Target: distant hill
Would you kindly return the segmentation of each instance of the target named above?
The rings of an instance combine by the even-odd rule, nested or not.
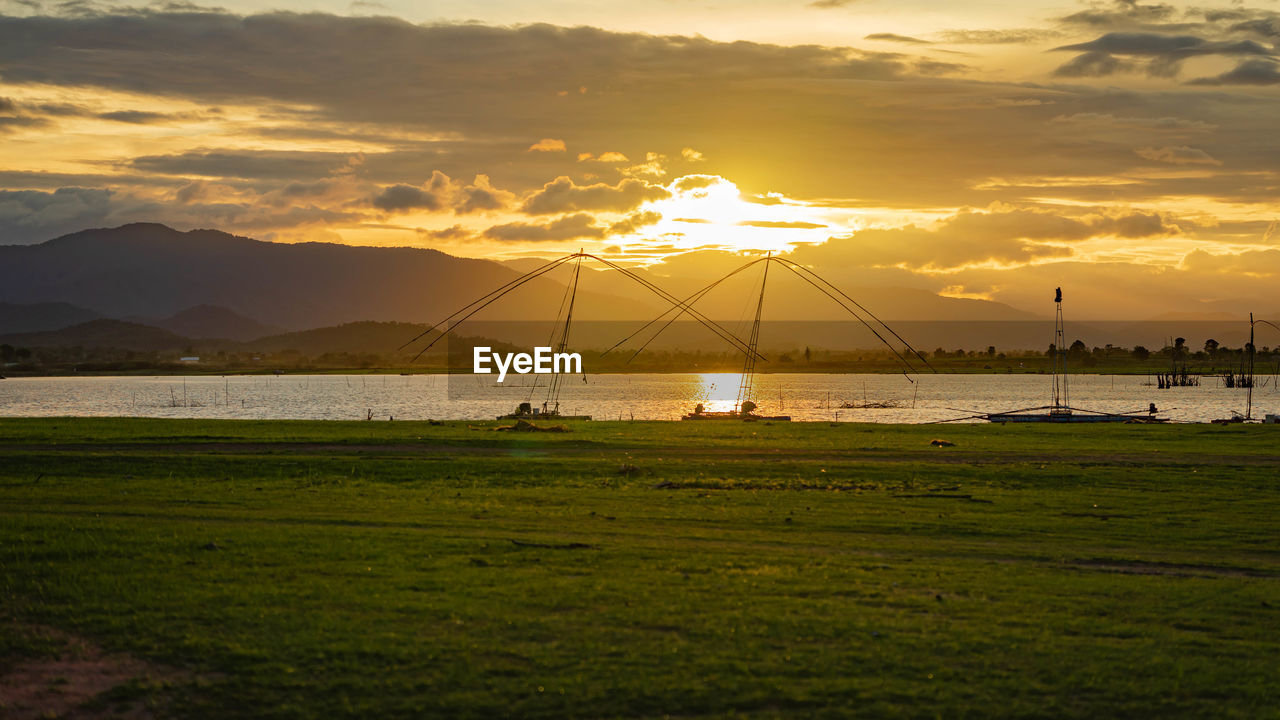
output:
[[[292,350],[310,356],[328,353],[358,353],[389,354],[425,330],[429,326],[410,323],[364,321],[264,337],[245,343],[245,347],[251,350],[271,353]]]
[[[1146,319],[1147,322],[1239,322],[1247,318],[1235,313],[1216,311],[1175,312],[1166,312]]]
[[[220,339],[191,339],[163,329],[126,321],[99,319],[54,331],[0,335],[0,342],[20,347],[107,349],[208,355],[218,351],[276,353],[292,350],[312,358],[328,353],[372,354],[391,358],[401,346],[428,328],[423,324],[391,322],[358,322],[269,336],[242,342]],[[1038,321],[896,321],[892,327],[919,350],[982,350],[991,345],[1000,350],[1044,350],[1052,340],[1052,322]],[[1155,350],[1173,342],[1173,337],[1185,337],[1189,348],[1200,349],[1206,339],[1214,338],[1226,347],[1239,348],[1248,340],[1248,323],[1238,322],[1142,322],[1098,321],[1069,323],[1066,334],[1071,341],[1080,339],[1090,347],[1110,345],[1129,348],[1139,344]],[[796,350],[806,346],[829,350],[877,349],[883,345],[855,320],[838,321],[767,321],[761,329],[761,346],[769,353]],[[546,344],[552,324],[509,321],[473,323],[459,340],[487,344],[510,351]],[[681,320],[648,347],[655,352],[675,350],[725,352],[730,346],[696,323]],[[639,321],[619,322],[585,321],[574,325],[573,350],[604,350],[644,324]],[[1280,346],[1280,333],[1265,327],[1258,333],[1259,348]],[[419,341],[400,353],[401,359],[423,348]],[[640,345],[643,340],[627,343],[623,349],[629,353]]]
[[[0,246],[0,302],[59,301],[94,308],[110,317],[165,317],[199,305],[215,305],[271,325],[298,330],[364,320],[421,322],[437,320],[470,301],[517,278],[519,274],[493,261],[459,258],[429,249],[366,247],[319,243],[286,244],[263,242],[214,230],[178,231],[162,225],[141,223],[109,229],[87,230],[31,246]],[[503,302],[495,303],[482,314],[492,319],[541,319],[555,316],[564,293],[563,284],[537,277]],[[651,316],[656,306],[585,288],[578,294],[577,317]]]
[[[255,352],[273,353],[295,351],[307,356],[314,357],[328,353],[370,354],[407,359],[423,349],[428,340],[437,337],[437,333],[428,334],[411,343],[418,336],[429,330],[430,326],[424,324],[385,322],[357,322],[336,326],[282,334],[258,339],[243,344],[243,348]],[[513,346],[503,340],[469,335],[451,335],[449,341],[461,342],[468,348],[475,344],[485,344],[500,350],[511,351],[524,350],[526,346]],[[517,329],[517,334],[530,326],[525,322],[508,322],[504,323],[478,323],[477,328]],[[432,354],[448,352],[450,347],[447,341],[433,345]],[[469,350],[464,350],[465,361],[470,362]]]
[[[284,329],[277,326],[266,325],[227,308],[207,305],[200,305],[183,311],[167,318],[147,322],[146,324],[165,329],[188,338],[217,338],[244,341],[282,333]]]
[[[63,302],[44,302],[29,304],[0,303],[0,334],[27,333],[55,330],[103,317],[100,313]]]
[[[20,347],[66,348],[70,347],[103,348],[148,352],[155,351],[181,351],[192,344],[189,339],[166,330],[132,322],[108,319],[99,319],[53,331],[0,335],[0,342]]]
[[[434,322],[470,302],[515,280],[542,260],[500,262],[454,257],[435,250],[314,243],[290,244],[263,242],[214,230],[178,231],[162,225],[142,223],[107,229],[85,230],[31,246],[0,246],[0,303],[69,303],[108,317],[139,319],[189,337],[221,337],[243,341],[279,330],[300,330],[359,322]],[[981,300],[946,297],[909,287],[841,287],[883,320],[974,321],[1031,320],[1039,317],[1003,304]],[[574,312],[578,320],[649,320],[668,307],[638,284],[585,263]],[[474,320],[548,321],[556,317],[565,293],[566,267],[528,282],[503,299],[484,308]],[[773,320],[842,320],[848,317],[835,303],[787,273],[770,274],[764,317]],[[728,321],[740,319],[759,280],[752,270],[710,293],[697,307],[707,316]],[[718,277],[719,270],[689,266],[678,276],[660,275],[662,264],[652,270],[636,269],[636,274],[682,298]],[[92,319],[74,316],[63,323],[47,323],[12,330],[35,331]]]

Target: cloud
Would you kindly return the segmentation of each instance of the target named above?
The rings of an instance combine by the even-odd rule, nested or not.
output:
[[[400,212],[417,209],[434,210],[439,209],[441,204],[439,198],[434,194],[421,188],[402,184],[397,184],[384,189],[377,195],[371,199],[371,205],[387,212]]]
[[[681,151],[681,158],[687,162],[703,162],[706,158],[701,152],[691,147],[684,147]]]
[[[272,151],[190,145],[123,161],[139,172],[266,183],[328,176],[346,161],[352,141],[369,144],[362,174],[378,185],[414,184],[425,166],[459,177],[488,173],[495,185],[522,194],[539,188],[548,178],[573,173],[578,148],[695,148],[705,163],[748,164],[773,186],[814,194],[834,186],[842,193],[918,191],[922,180],[935,187],[958,187],[955,178],[926,165],[952,158],[899,157],[891,162],[905,171],[888,180],[869,171],[904,149],[885,137],[922,131],[924,140],[935,133],[916,104],[939,95],[984,95],[988,89],[930,79],[929,93],[909,95],[888,86],[958,69],[952,65],[918,61],[909,54],[868,52],[854,47],[791,46],[541,25],[493,27],[476,24],[414,24],[386,17],[348,17],[280,12],[242,16],[218,11],[174,12],[145,10],[70,17],[0,17],[0,64],[5,82],[52,89],[71,88],[84,98],[99,90],[237,108],[236,123],[200,136],[207,144],[250,135],[334,150]],[[668,162],[660,151],[640,158],[631,150],[623,174],[653,180],[666,176]],[[564,141],[566,151],[525,152],[538,138]],[[829,158],[857,154],[865,163],[831,164]],[[829,118],[846,118],[837,128]]]
[[[1214,130],[1218,126],[1202,121],[1169,116],[1161,117],[1134,117],[1118,116],[1108,113],[1096,113],[1088,112],[1069,115],[1060,115],[1053,118],[1052,123],[1088,127],[1134,130],[1145,132],[1155,131],[1188,132],[1206,132]]]
[[[488,175],[477,175],[473,184],[464,186],[456,190],[456,197],[453,202],[454,212],[458,214],[467,214],[476,212],[500,210],[512,204],[515,198],[513,193],[493,187]]]
[[[945,42],[955,44],[972,44],[976,45],[999,44],[1020,44],[1047,41],[1058,37],[1062,34],[1053,30],[1030,28],[1016,28],[1014,29],[987,29],[967,30],[963,29],[942,31],[937,35]]]
[[[755,204],[770,206],[781,205],[784,201],[784,196],[779,193],[769,193],[761,195],[745,194],[745,193],[740,196],[744,201]]]
[[[340,207],[347,202],[365,202],[360,194],[369,188],[349,177],[336,177],[318,181],[287,183],[261,193],[201,179],[174,186],[140,186],[131,191],[78,187],[61,187],[51,191],[0,191],[0,244],[39,242],[88,227],[108,227],[134,222],[152,222],[162,216],[166,223],[180,229],[215,227],[230,231],[254,232],[263,238],[299,238],[295,233],[303,232],[308,240],[328,225],[358,221],[364,214]]]
[[[140,156],[130,162],[130,166],[145,172],[171,175],[278,180],[305,177],[327,177],[347,165],[351,161],[352,153],[338,153],[303,151],[230,151],[194,150],[176,154]]]
[[[912,44],[931,44],[930,41],[920,39],[914,37],[884,32],[879,33],[874,33],[864,36],[864,39]]]
[[[27,129],[40,128],[50,125],[49,116],[54,116],[73,113],[82,114],[81,110],[78,106],[62,105],[47,105],[18,102],[11,98],[0,96],[0,133],[11,132]]]
[[[1280,38],[1280,17],[1273,16],[1269,17],[1245,21],[1231,26],[1230,31],[1252,34],[1270,40]]]
[[[820,9],[832,9],[844,7],[858,1],[856,0],[814,0],[807,5],[810,7]]]
[[[210,189],[212,184],[202,180],[197,180],[186,184],[179,188],[174,194],[174,199],[179,203],[184,205],[202,201],[209,197]]]
[[[1053,48],[1059,51],[1101,52],[1118,54],[1155,57],[1170,56],[1181,58],[1208,55],[1271,55],[1269,49],[1253,41],[1218,42],[1187,35],[1173,36],[1154,33],[1115,32],[1106,34],[1092,41]]]
[[[1227,56],[1254,55],[1265,56],[1273,54],[1271,50],[1252,40],[1232,41],[1212,41],[1189,35],[1170,35],[1146,32],[1111,32],[1088,42],[1056,47],[1055,51],[1077,51],[1083,53],[1059,68],[1055,74],[1068,77],[1099,77],[1130,68],[1129,64],[1116,59],[1116,55],[1146,59],[1146,73],[1153,77],[1175,77],[1180,70],[1182,62],[1188,58],[1216,55]]]
[[[607,231],[609,235],[627,235],[634,234],[642,228],[655,224],[662,219],[662,215],[654,211],[644,211],[634,213],[617,222],[610,225]]]
[[[1135,0],[1114,0],[1110,5],[1098,6],[1060,18],[1062,23],[1092,26],[1110,26],[1155,23],[1160,23],[1172,18],[1176,10],[1173,6],[1164,4],[1143,5]]]
[[[762,228],[793,229],[809,229],[824,228],[829,226],[823,224],[800,221],[741,221],[735,224],[740,226]]]
[[[620,152],[612,151],[607,151],[597,156],[589,152],[579,153],[576,159],[580,162],[595,161],[593,162],[610,163],[629,162],[627,156]]]
[[[528,151],[535,152],[562,152],[566,151],[566,146],[563,140],[547,138],[543,138],[529,147]]]
[[[724,178],[718,175],[696,174],[691,174],[677,179],[671,186],[673,190],[682,192],[710,187],[725,182]]]
[[[632,209],[644,202],[670,197],[670,192],[660,186],[651,185],[639,179],[627,178],[614,185],[604,183],[582,186],[578,185],[569,177],[561,176],[527,198],[520,208],[524,213],[536,215],[578,211],[613,211],[624,212]]]
[[[1136,154],[1148,160],[1178,165],[1222,165],[1221,161],[1216,160],[1205,151],[1187,146],[1178,146],[1176,147],[1148,147],[1135,150]]]
[[[493,187],[488,175],[477,175],[471,185],[454,180],[439,170],[433,172],[431,178],[420,187],[406,184],[397,184],[383,189],[370,201],[373,206],[388,212],[401,212],[409,210],[427,210],[431,211],[447,209],[458,215],[499,210],[507,207],[515,201],[514,193]]]
[[[222,118],[195,109],[210,129],[188,137],[171,135],[136,159],[110,135],[116,129],[100,121],[80,123],[103,140],[93,156],[7,162],[0,187],[51,190],[72,185],[114,189],[116,204],[130,196],[169,199],[195,180],[239,192],[155,206],[153,221],[274,222],[294,217],[310,223],[325,209],[358,215],[356,223],[386,219],[370,201],[396,184],[436,193],[422,184],[424,167],[458,178],[491,177],[488,186],[452,179],[435,213],[479,213],[542,206],[546,217],[575,212],[616,213],[598,221],[602,227],[643,206],[612,191],[597,203],[583,188],[619,188],[618,179],[585,176],[612,166],[576,162],[580,149],[627,151],[617,169],[650,188],[677,178],[693,160],[681,149],[697,148],[700,172],[730,177],[749,201],[782,205],[785,197],[832,208],[899,208],[908,213],[1048,197],[1067,203],[1180,199],[1268,203],[1280,157],[1267,119],[1280,116],[1280,97],[1224,87],[1213,94],[1153,91],[1145,83],[1121,89],[1052,82],[1003,83],[996,72],[955,79],[925,76],[955,69],[918,63],[919,48],[907,43],[886,54],[849,47],[752,43],[543,25],[415,24],[385,17],[341,17],[316,13],[108,11],[76,17],[0,17],[0,70],[18,111],[0,112],[0,128],[38,146],[69,147],[47,131],[62,121],[112,111],[224,107]],[[1134,174],[1134,147],[1198,146],[1231,163],[1231,172]],[[962,43],[1039,42],[1056,31],[1016,29],[919,34],[919,40]],[[1227,29],[1265,16],[1247,13],[1213,21],[1213,29],[1148,34],[1202,37],[1207,43],[1260,39],[1261,27]],[[295,196],[284,190],[332,177],[357,156],[352,147],[365,148],[351,184],[333,184],[330,196]],[[1090,74],[1106,75],[1130,66],[1142,71],[1153,56],[1103,52]],[[1146,118],[1181,118],[1217,128],[1212,146],[1192,126],[1150,125],[1154,137],[1134,138]],[[1239,78],[1269,81],[1261,55],[1247,55],[1245,72],[1205,81],[1228,85]],[[1092,40],[1111,29],[1071,23],[1067,32],[1090,34],[1053,44]],[[565,142],[565,152],[526,152],[541,137]],[[572,176],[562,199],[544,196],[549,179]],[[1033,188],[983,179],[1049,178]],[[86,168],[85,172],[42,173],[45,168]],[[999,53],[1029,53],[1027,48],[1001,48]]]
[[[459,224],[441,229],[432,229],[416,228],[415,231],[420,238],[436,241],[441,240],[464,240],[472,238],[474,235],[472,231]]]
[[[73,187],[63,187],[52,192],[34,191],[0,191],[0,244],[32,244],[75,231],[106,224],[112,213],[112,192],[107,190]]]
[[[1196,272],[1220,275],[1233,282],[1240,276],[1265,276],[1269,278],[1280,273],[1280,250],[1272,249],[1248,250],[1240,252],[1210,253],[1200,248],[1188,253],[1182,260],[1181,269]]]
[[[1129,62],[1121,60],[1107,53],[1101,52],[1091,52],[1079,55],[1056,69],[1053,74],[1060,77],[1102,77],[1111,75],[1117,72],[1131,69],[1134,65]]]
[[[621,173],[632,176],[661,177],[666,174],[665,162],[667,158],[664,154],[653,152],[647,152],[645,162],[622,169]]]
[[[919,74],[927,76],[935,76],[961,73],[969,69],[969,66],[959,63],[951,63],[927,59],[918,59],[911,65]]]
[[[95,117],[106,120],[131,124],[146,125],[189,119],[197,116],[186,113],[168,113],[132,110],[123,110],[99,113]]]
[[[0,133],[8,132],[47,125],[48,121],[42,118],[26,116],[0,116]]]
[[[894,267],[937,272],[990,263],[1018,265],[1037,260],[1071,257],[1071,243],[1096,237],[1146,238],[1155,236],[1180,234],[1182,229],[1161,214],[1132,211],[1115,213],[1097,212],[1074,217],[1036,208],[1021,208],[996,205],[984,211],[964,210],[927,229],[911,224],[896,228],[875,228],[830,238],[826,243],[798,248],[792,255],[799,262],[821,266]]]
[[[1188,83],[1194,85],[1218,86],[1225,85],[1252,85],[1263,86],[1280,84],[1280,67],[1274,62],[1257,59],[1244,61],[1233,69],[1214,77],[1197,78]]]
[[[387,5],[376,0],[353,0],[349,6],[350,12],[367,12],[375,14],[386,14],[390,11]]]
[[[558,94],[566,88],[613,88],[629,109],[647,106],[655,89],[664,87],[685,94],[693,88],[717,89],[727,80],[767,76],[888,79],[908,75],[897,60],[844,48],[772,45],[746,42],[722,43],[698,37],[662,37],[640,33],[620,33],[585,27],[563,28],[540,24],[495,28],[477,24],[415,24],[388,17],[348,17],[280,12],[243,16],[209,10],[197,12],[121,12],[78,17],[4,17],[0,22],[0,61],[7,81],[98,87],[200,98],[267,98],[315,108],[336,118],[415,123],[440,129],[474,133],[473,115],[484,118],[478,130],[492,133],[522,115],[530,127],[549,126],[586,93]],[[659,105],[636,119],[645,122],[670,109]],[[546,138],[538,144],[558,150],[557,138]]]
[[[601,238],[604,234],[604,229],[596,225],[593,217],[585,212],[563,217],[544,224],[528,223],[509,223],[488,228],[483,232],[483,236],[490,239],[511,242],[518,241],[535,242],[568,240],[584,238]]]

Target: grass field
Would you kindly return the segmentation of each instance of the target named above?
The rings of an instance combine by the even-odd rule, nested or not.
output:
[[[59,713],[69,717],[457,718],[766,717],[1280,717],[1280,438],[1271,426],[913,426],[739,423],[581,423],[562,433],[496,432],[496,424],[373,423],[44,419],[0,421],[0,703],[0,718]],[[88,664],[108,671],[96,686],[82,677]]]

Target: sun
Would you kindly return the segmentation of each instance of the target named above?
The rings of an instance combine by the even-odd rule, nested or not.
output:
[[[659,213],[663,218],[642,233],[645,240],[669,245],[673,250],[718,249],[739,252],[786,252],[801,244],[823,242],[834,231],[829,221],[822,218],[817,210],[803,203],[776,196],[753,197],[745,195],[732,181],[717,175],[687,175],[672,181],[667,187],[671,194],[669,198],[650,202],[645,209]]]

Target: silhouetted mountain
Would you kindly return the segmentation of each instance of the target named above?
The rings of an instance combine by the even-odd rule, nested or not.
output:
[[[162,225],[139,223],[111,229],[86,230],[32,246],[0,246],[0,301],[61,301],[92,307],[116,317],[163,317],[197,305],[217,305],[270,324],[299,329],[366,320],[397,321],[435,321],[476,298],[517,278],[519,274],[493,261],[457,258],[431,249],[364,247],[319,243],[285,244],[262,242],[213,230],[177,231]],[[529,282],[504,301],[495,303],[479,316],[494,319],[543,319],[556,316],[565,287],[544,277]],[[583,285],[574,314],[580,317],[649,316],[656,306],[621,299]]]
[[[100,313],[63,302],[43,302],[45,303],[23,304],[0,303],[0,334],[27,333],[55,330],[103,317]]]
[[[282,333],[284,328],[264,324],[224,307],[202,305],[190,308],[170,317],[145,323],[190,338],[218,338],[245,341]]]
[[[1193,311],[1187,312],[1169,311],[1146,319],[1145,322],[1225,322],[1240,321],[1245,318],[1238,314],[1219,311]]]
[[[410,323],[365,321],[257,338],[244,344],[249,350],[274,353],[293,350],[308,356],[330,353],[356,353],[389,354],[427,329],[427,325]]]
[[[20,347],[67,348],[71,347],[102,348],[147,352],[156,351],[181,351],[192,344],[190,340],[166,330],[133,322],[108,319],[100,319],[53,331],[12,334],[0,336],[0,342]]]
[[[134,224],[111,229],[86,230],[32,246],[0,246],[0,302],[63,302],[91,308],[109,317],[169,319],[152,322],[187,336],[248,338],[261,333],[251,322],[288,329],[324,327],[359,321],[435,322],[462,306],[517,279],[521,273],[499,262],[454,257],[434,250],[313,243],[293,244],[267,243],[212,230],[181,232],[158,224]],[[1038,317],[995,302],[942,297],[928,291],[903,288],[846,288],[850,295],[885,320],[979,321],[1032,319]],[[591,270],[584,264],[574,314],[580,320],[649,320],[667,307],[638,284],[615,273]],[[568,267],[530,281],[476,315],[475,320],[549,320],[556,317],[564,297]],[[782,273],[771,276],[764,314],[767,319],[840,320],[849,317],[819,292]],[[708,296],[698,306],[708,317],[732,320],[743,316],[744,299],[756,293],[757,277],[749,271]],[[713,269],[692,265],[679,277],[660,276],[640,269],[637,273],[681,298],[714,279]],[[534,262],[514,263],[523,271]]]

